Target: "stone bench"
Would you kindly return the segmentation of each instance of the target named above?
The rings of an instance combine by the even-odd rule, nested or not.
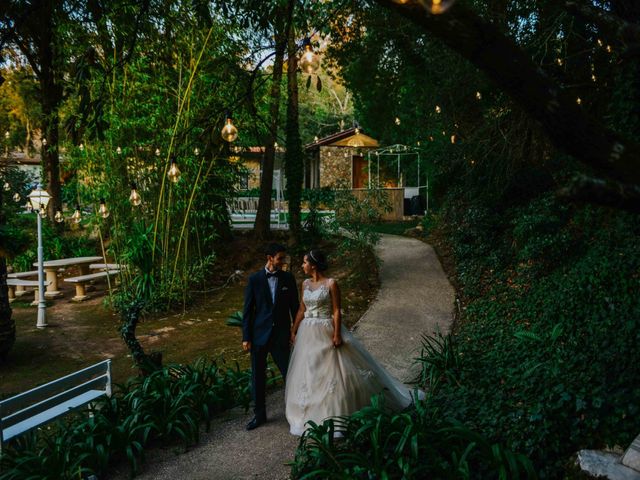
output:
[[[0,453],[6,442],[27,432],[52,421],[74,410],[89,404],[104,395],[111,396],[111,360],[106,360],[56,380],[4,400],[0,401]]]
[[[64,282],[75,283],[76,295],[70,300],[78,302],[83,301],[89,298],[86,293],[86,284],[93,280],[110,277],[119,273],[119,270],[105,270],[94,273],[72,277],[65,278]]]
[[[20,272],[8,273],[7,276],[8,279],[17,279],[33,277],[37,277],[39,271],[35,270],[34,271]],[[27,293],[24,285],[15,285],[14,294],[14,298],[19,297]]]
[[[17,297],[22,295],[26,292],[25,287],[35,287],[35,299],[32,305],[37,305],[39,298],[39,282],[36,280],[25,280],[18,278],[8,278],[7,280],[9,303],[13,302]],[[19,296],[17,289],[22,288],[21,293]],[[45,280],[44,285],[47,286],[49,282]]]

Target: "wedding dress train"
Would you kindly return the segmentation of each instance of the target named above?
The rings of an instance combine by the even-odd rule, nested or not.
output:
[[[351,414],[370,404],[371,395],[383,393],[386,406],[397,411],[410,405],[413,399],[411,390],[392,376],[371,356],[360,342],[345,328],[341,329],[343,344],[337,348],[333,347],[332,339],[333,335],[332,308],[329,279],[315,288],[306,279],[303,285],[303,298],[306,308],[304,319],[300,323],[290,360],[285,389],[286,415],[292,435],[302,435],[305,429],[305,423],[309,421],[320,423],[328,417]]]

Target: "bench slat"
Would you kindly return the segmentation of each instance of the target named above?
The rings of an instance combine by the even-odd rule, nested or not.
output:
[[[28,280],[16,279],[8,278],[6,282],[8,286],[31,286],[35,287],[39,286],[39,281],[35,280]],[[44,281],[44,285],[46,286],[50,284],[52,282],[48,281]]]
[[[66,389],[99,374],[102,375],[108,374],[110,366],[111,360],[108,359],[61,378],[1,401],[0,402],[0,417],[24,408],[29,405],[39,402],[49,397],[54,394]]]
[[[3,429],[1,433],[3,443],[16,436],[27,432],[41,425],[51,421],[69,412],[97,399],[105,394],[104,390],[90,390],[80,395],[29,418]]]
[[[15,279],[22,278],[26,277],[37,276],[38,272],[36,269],[35,271],[17,272],[7,274],[7,278],[13,278]]]
[[[37,417],[41,412],[50,410],[57,405],[63,404],[68,401],[81,396],[88,391],[101,389],[102,392],[105,393],[108,379],[106,375],[96,378],[37,403],[26,407],[9,415],[3,414],[2,424],[5,428],[19,423],[27,419]]]
[[[95,273],[89,274],[73,277],[64,278],[64,282],[76,283],[83,282],[104,277],[114,275],[120,273],[119,270],[110,270],[108,271],[102,271]]]

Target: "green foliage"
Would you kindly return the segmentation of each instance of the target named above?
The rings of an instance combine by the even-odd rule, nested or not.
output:
[[[476,207],[449,208],[446,223],[466,304],[461,323],[451,341],[452,350],[441,344],[427,357],[430,370],[423,370],[423,380],[442,378],[433,392],[433,402],[447,418],[458,419],[492,439],[508,443],[511,448],[529,455],[536,466],[550,476],[560,475],[569,456],[581,448],[628,444],[638,431],[627,419],[638,414],[640,391],[636,386],[640,373],[638,357],[640,302],[636,293],[640,288],[640,253],[636,215],[589,207],[570,208],[548,195],[542,195],[525,205],[508,209],[498,216]],[[443,356],[459,360],[447,364]]]
[[[53,429],[38,430],[11,443],[0,458],[0,480],[8,480],[29,478],[56,479],[70,479],[93,474],[102,476],[110,465],[123,459],[129,463],[132,475],[137,473],[144,458],[144,450],[150,443],[158,441],[168,443],[181,442],[186,447],[198,441],[200,423],[204,422],[208,432],[213,415],[229,408],[239,405],[247,409],[250,401],[250,372],[228,367],[216,361],[197,360],[193,365],[172,365],[157,371],[146,377],[133,379],[125,385],[117,386],[111,398],[103,397],[90,409],[91,416],[76,414],[56,424]]]
[[[444,420],[426,403],[420,401],[413,407],[403,412],[394,414],[385,409],[381,397],[373,397],[371,406],[362,409],[349,417],[338,417],[325,420],[320,426],[309,421],[309,427],[302,437],[292,467],[292,477],[301,479],[324,478],[338,479],[403,478],[408,479],[431,478],[503,478],[538,478],[526,457],[512,452],[499,444],[492,444],[483,437],[460,425]]]
[[[225,324],[228,326],[241,327],[242,325],[243,314],[242,311],[237,311],[232,314],[225,320]]]

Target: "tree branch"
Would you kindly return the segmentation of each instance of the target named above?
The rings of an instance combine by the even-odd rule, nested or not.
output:
[[[640,44],[640,26],[636,24],[628,22],[616,15],[589,4],[585,4],[573,1],[567,1],[564,6],[566,11],[595,25],[609,37],[614,38],[628,44]]]
[[[570,201],[596,204],[609,207],[626,210],[635,213],[640,213],[640,187],[636,185],[627,185],[617,182],[600,179],[591,178],[586,176],[578,176],[571,181],[568,186],[561,189],[556,192],[557,196]]]
[[[560,149],[573,156],[586,165],[609,177],[634,183],[640,183],[640,146],[607,129],[591,118],[542,69],[535,65],[527,54],[495,27],[458,2],[444,15],[431,15],[420,4],[414,3],[399,5],[390,0],[375,0],[380,4],[396,11],[404,17],[440,38],[447,45],[485,72],[488,77],[517,103],[534,119],[540,123],[551,141]]]

